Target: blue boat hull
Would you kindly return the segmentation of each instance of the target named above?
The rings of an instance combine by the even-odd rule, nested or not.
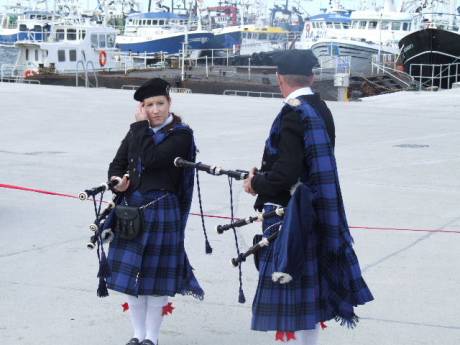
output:
[[[219,34],[215,34],[213,38],[207,43],[205,49],[230,49],[234,47],[235,46],[241,46],[242,36],[240,31],[236,31],[234,32]]]
[[[185,39],[185,35],[179,35],[177,36],[154,40],[135,43],[117,43],[117,46],[123,51],[135,53],[151,53],[164,52],[170,54],[178,54],[183,47],[182,46]],[[203,49],[207,42],[213,38],[213,33],[190,33],[188,35],[189,49]]]

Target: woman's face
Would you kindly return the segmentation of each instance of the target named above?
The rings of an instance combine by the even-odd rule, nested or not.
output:
[[[165,122],[169,115],[170,109],[170,102],[166,96],[160,95],[162,96],[157,96],[151,97],[144,99],[143,104],[144,109],[147,115],[151,127],[156,127],[161,125]]]

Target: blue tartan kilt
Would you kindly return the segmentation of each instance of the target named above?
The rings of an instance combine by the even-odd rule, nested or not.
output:
[[[128,206],[141,206],[162,197],[159,201],[143,210],[144,216],[144,231],[133,240],[125,240],[118,237],[116,233],[114,238],[110,245],[107,257],[112,274],[107,279],[107,288],[123,293],[135,296],[144,295],[173,296],[177,293],[185,295],[191,295],[202,300],[204,293],[195,277],[184,248],[184,233],[181,222],[179,203],[177,197],[174,193],[159,191],[153,191],[146,193],[134,192],[127,198]]]
[[[321,321],[319,299],[318,265],[316,252],[317,236],[313,233],[308,234],[309,238],[306,258],[302,273],[299,278],[285,284],[274,283],[272,279],[273,267],[273,245],[263,248],[260,253],[259,270],[259,280],[252,307],[252,320],[251,329],[259,331],[276,331],[293,332],[301,330],[310,330],[315,329],[317,323]],[[277,228],[266,231],[268,227],[281,221],[281,217],[275,217],[263,221],[264,236],[268,237]],[[277,207],[270,205],[265,205],[264,212],[272,211]]]

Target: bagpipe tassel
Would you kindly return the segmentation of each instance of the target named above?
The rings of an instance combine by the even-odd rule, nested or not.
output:
[[[99,278],[99,283],[97,291],[97,296],[103,298],[101,297],[105,297],[109,296],[107,286],[105,279],[106,278],[100,277]]]
[[[108,278],[111,274],[110,266],[109,266],[107,258],[102,244],[100,240],[99,239],[98,244],[99,244],[98,249],[99,269],[97,275],[98,279],[99,277],[99,282],[97,292],[97,296],[100,297],[106,297],[109,295],[107,287],[106,278]]]
[[[243,304],[247,301],[246,300],[242,287],[240,287],[239,291],[239,295],[238,302],[242,304]]]
[[[206,239],[205,244],[205,248],[206,254],[210,254],[214,251],[213,250],[207,238]]]
[[[106,278],[110,276],[111,275],[111,271],[108,263],[107,258],[104,251],[102,249],[99,263],[99,270],[97,276],[99,278]]]

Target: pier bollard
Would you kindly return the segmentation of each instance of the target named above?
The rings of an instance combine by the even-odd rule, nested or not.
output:
[[[347,73],[336,73],[334,77],[334,86],[337,87],[337,100],[340,101],[348,101],[348,96],[349,78],[349,74]]]

